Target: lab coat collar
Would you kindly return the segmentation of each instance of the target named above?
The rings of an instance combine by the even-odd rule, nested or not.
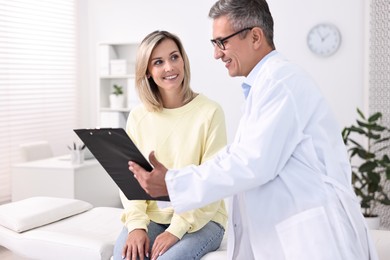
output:
[[[277,52],[278,51],[274,50],[269,53],[262,59],[258,62],[256,66],[253,68],[249,74],[245,79],[241,86],[245,97],[245,100],[249,94],[251,87],[253,84],[259,71],[267,59],[276,54]]]

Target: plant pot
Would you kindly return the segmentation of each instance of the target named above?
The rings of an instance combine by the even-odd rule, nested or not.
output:
[[[120,109],[124,107],[124,95],[120,95],[112,94],[109,96],[110,102],[110,108],[115,109]]]
[[[365,217],[366,222],[369,229],[372,230],[378,230],[380,226],[380,218],[379,216],[375,216],[373,217]]]

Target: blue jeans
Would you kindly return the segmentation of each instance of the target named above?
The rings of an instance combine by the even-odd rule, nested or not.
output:
[[[201,229],[192,233],[187,233],[175,244],[162,255],[158,257],[158,260],[197,260],[204,256],[206,253],[217,250],[219,247],[223,238],[225,230],[220,224],[210,221]],[[125,226],[117,239],[114,248],[114,260],[122,260],[122,251],[127,239],[128,233],[127,229]],[[150,241],[150,250],[157,236],[165,231],[168,225],[158,224],[151,221],[148,227],[148,234]]]

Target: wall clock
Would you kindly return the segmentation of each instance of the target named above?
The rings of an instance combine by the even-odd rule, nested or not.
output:
[[[321,23],[316,25],[308,32],[307,39],[307,44],[310,50],[315,54],[320,56],[327,57],[332,55],[339,49],[341,42],[341,34],[339,30],[335,25],[327,23]]]

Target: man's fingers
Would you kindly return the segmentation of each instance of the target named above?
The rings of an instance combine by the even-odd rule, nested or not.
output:
[[[154,170],[151,172],[163,172],[165,178],[165,173],[167,172],[167,168],[161,163],[158,161],[155,155],[155,153],[153,150],[149,155],[149,160],[154,167]]]
[[[149,160],[150,162],[154,167],[155,168],[161,165],[161,164],[157,159],[155,155],[155,153],[153,150],[149,155]]]
[[[128,162],[129,169],[133,174],[136,179],[141,186],[147,193],[153,197],[168,196],[168,193],[165,181],[165,176],[167,172],[167,168],[157,160],[153,151],[149,155],[149,159],[151,164],[155,166],[153,170],[150,172],[147,171],[135,162],[131,161]]]
[[[131,161],[127,164],[129,165],[129,169],[135,176],[136,178],[136,174],[142,174],[145,170],[136,163]]]
[[[129,170],[133,173],[134,177],[139,183],[144,190],[149,194],[150,190],[149,191],[148,185],[145,181],[145,180],[148,176],[150,173],[145,170],[135,162],[129,161],[128,166],[129,164]]]

